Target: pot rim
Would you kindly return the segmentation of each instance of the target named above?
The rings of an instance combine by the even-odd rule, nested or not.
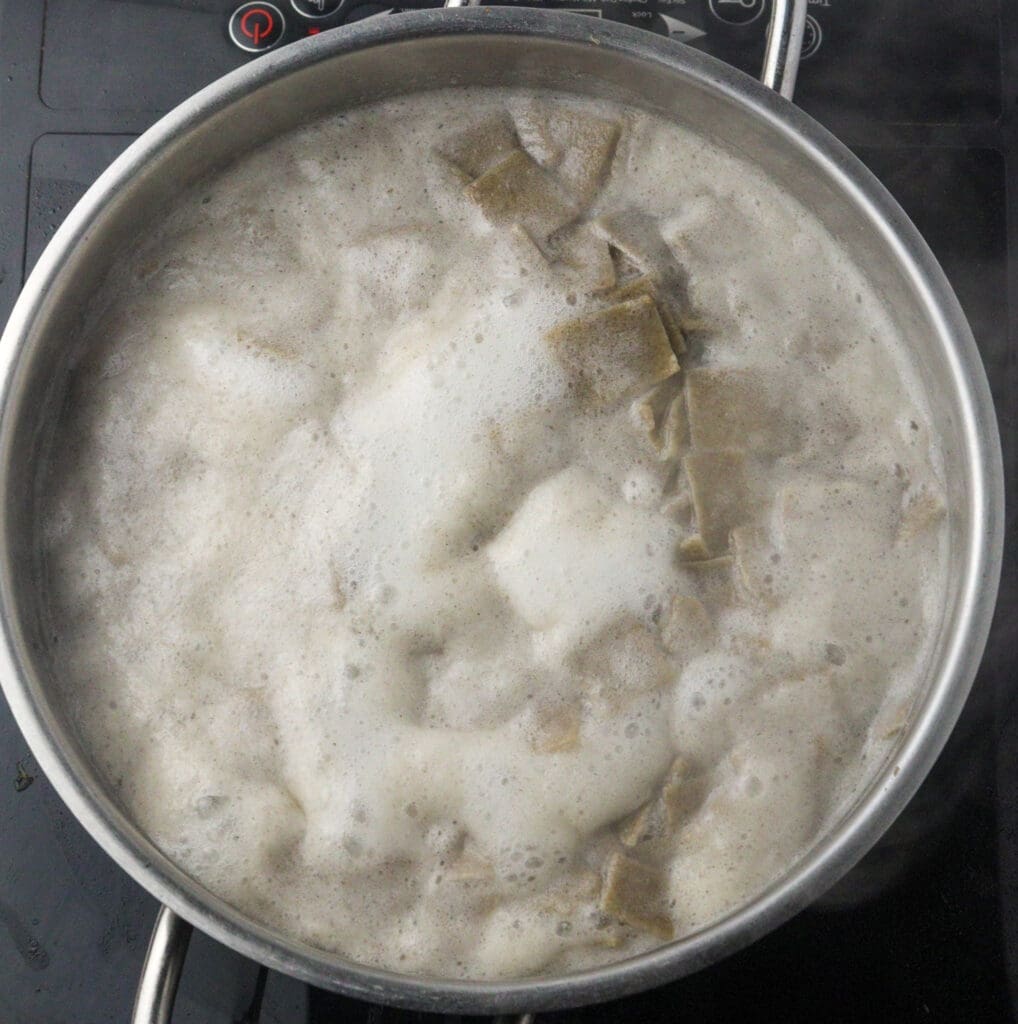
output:
[[[709,56],[638,29],[577,14],[530,9],[485,7],[419,11],[366,21],[286,46],[230,73],[183,102],[134,142],[89,189],[55,234],[26,283],[0,342],[0,496],[6,491],[13,433],[12,382],[45,296],[62,271],[69,254],[86,239],[119,185],[158,161],[164,149],[248,93],[313,64],[364,49],[422,38],[463,35],[551,39],[635,57],[703,83],[746,109],[787,143],[805,152],[874,224],[909,275],[942,338],[964,418],[961,429],[972,474],[971,519],[956,629],[929,690],[922,711],[898,751],[843,820],[784,877],[743,908],[692,935],[624,961],[565,975],[491,982],[437,980],[370,968],[316,949],[248,918],[193,880],[154,846],[107,796],[95,772],[61,737],[61,726],[28,667],[27,644],[18,627],[8,535],[0,551],[0,678],[6,698],[39,764],[68,807],[103,848],[144,888],[202,931],[252,959],[313,984],[367,1000],[434,1012],[487,1013],[565,1008],[618,997],[684,976],[741,948],[798,912],[854,865],[899,814],[934,763],[958,718],[981,659],[995,600],[1003,546],[1003,477],[999,437],[987,380],[970,328],[947,280],[924,240],[883,186],[839,141],[802,111],[755,80]]]

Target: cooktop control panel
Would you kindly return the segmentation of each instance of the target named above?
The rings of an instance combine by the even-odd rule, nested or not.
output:
[[[714,33],[720,43],[738,47],[757,46],[766,30],[769,0],[641,0],[626,2],[614,0],[552,0],[540,6],[571,11],[598,18],[629,23],[684,42],[692,42]],[[252,0],[239,5],[230,15],[227,30],[232,42],[246,53],[262,52],[302,37],[317,34],[330,28],[369,16],[442,5],[442,0],[415,0],[386,4],[369,0],[276,0],[272,3]],[[823,29],[820,23],[812,14],[809,19],[804,57],[812,57],[822,44]],[[505,6],[521,6],[520,0],[499,0]]]
[[[163,112],[214,78],[260,54],[368,17],[393,17],[410,10],[442,6],[442,0],[45,0],[28,6],[45,12],[40,91],[44,104],[57,110],[104,109]],[[832,117],[906,124],[994,123],[1001,114],[1000,0],[958,0],[954,3],[889,3],[884,0],[811,0],[796,101],[822,120]],[[634,25],[701,49],[753,75],[759,72],[772,0],[526,0],[498,0],[503,5],[555,8]]]
[[[547,0],[541,7],[570,11],[592,17],[630,24],[708,51],[732,64],[749,69],[761,56],[767,29],[770,0],[589,0]],[[395,14],[408,10],[442,6],[442,0],[412,0],[387,4],[382,0],[249,0],[232,9],[225,30],[234,46],[249,55],[265,52],[301,38],[368,17]],[[824,40],[824,19],[820,13],[821,6],[830,12],[832,0],[824,0],[807,18],[802,60],[812,60],[821,50]],[[535,6],[534,0],[498,0],[502,6]]]

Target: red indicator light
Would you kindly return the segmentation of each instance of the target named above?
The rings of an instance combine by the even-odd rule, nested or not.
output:
[[[282,40],[286,29],[285,18],[276,5],[265,0],[245,3],[235,9],[228,23],[228,35],[236,46],[249,53],[259,53],[272,48]]]
[[[275,27],[275,20],[271,11],[260,7],[254,7],[245,12],[240,21],[240,31],[246,37],[252,40],[253,44],[257,46],[267,37],[271,35]]]
[[[310,36],[320,34],[321,30],[319,27],[308,27],[307,31],[307,35]]]

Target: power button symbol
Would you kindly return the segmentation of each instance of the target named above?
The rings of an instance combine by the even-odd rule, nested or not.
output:
[[[229,20],[228,31],[232,42],[241,49],[253,53],[260,53],[272,48],[280,41],[285,30],[285,22],[281,12],[274,4],[261,2],[245,3],[235,11]]]

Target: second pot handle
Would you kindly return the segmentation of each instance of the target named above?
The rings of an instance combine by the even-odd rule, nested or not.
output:
[[[771,0],[773,7],[769,25],[761,81],[787,99],[793,98],[805,31],[808,0]]]
[[[169,1024],[171,1018],[179,981],[193,927],[164,904],[158,912],[141,972],[130,1024]]]

